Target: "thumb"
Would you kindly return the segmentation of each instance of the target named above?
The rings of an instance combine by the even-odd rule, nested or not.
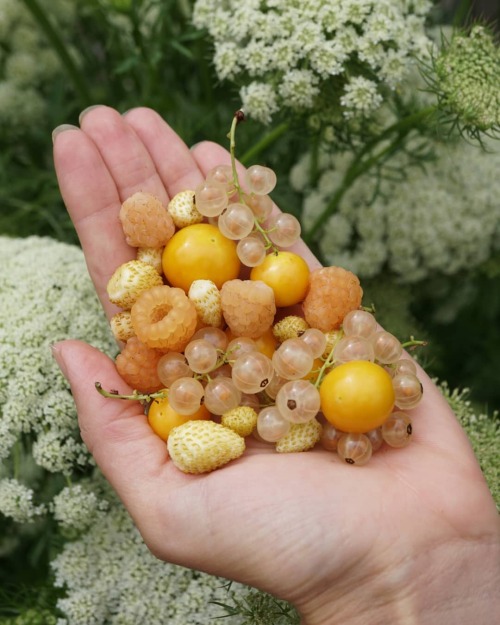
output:
[[[131,391],[118,374],[112,360],[95,348],[77,340],[66,340],[53,345],[53,356],[69,382],[76,406],[82,438],[105,476],[134,516],[134,509],[139,511],[154,491],[154,485],[161,472],[167,465],[168,452],[165,443],[155,435],[149,426],[141,404],[137,401],[107,398],[99,394],[95,388],[95,382],[99,381],[104,388]]]

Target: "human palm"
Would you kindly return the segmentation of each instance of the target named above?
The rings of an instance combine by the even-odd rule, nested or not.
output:
[[[56,346],[56,358],[70,381],[78,410],[82,436],[107,479],[114,486],[152,551],[162,559],[251,584],[295,603],[308,623],[333,623],[333,612],[346,623],[358,590],[366,589],[368,580],[379,580],[383,593],[372,592],[375,612],[379,603],[401,595],[402,588],[412,584],[411,575],[420,575],[420,561],[458,539],[472,542],[493,534],[497,526],[495,508],[467,439],[442,395],[421,369],[418,373],[424,387],[423,401],[413,410],[414,436],[409,448],[380,450],[365,467],[354,467],[341,463],[337,456],[320,448],[300,454],[277,454],[269,447],[250,439],[246,453],[220,470],[198,476],[182,474],[169,460],[165,444],[152,432],[138,403],[103,398],[93,388],[97,379],[107,388],[127,389],[109,358],[81,342],[67,341]],[[212,166],[230,161],[226,150],[207,141],[190,150],[157,114],[148,109],[134,109],[124,116],[103,105],[84,114],[80,128],[67,128],[55,136],[54,157],[61,192],[78,233],[95,287],[108,316],[117,311],[107,298],[106,284],[117,266],[133,257],[133,251],[125,242],[117,217],[121,202],[137,190],[152,192],[165,202],[177,192],[195,186]],[[301,242],[296,248],[312,267],[318,263]]]

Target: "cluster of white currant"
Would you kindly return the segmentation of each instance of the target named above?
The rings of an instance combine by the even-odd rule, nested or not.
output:
[[[212,415],[221,415],[239,406],[251,406],[258,414],[256,433],[258,438],[274,444],[289,432],[291,425],[305,423],[321,415],[320,388],[324,375],[338,365],[352,361],[366,360],[383,366],[391,375],[397,411],[392,413],[382,427],[362,434],[342,432],[325,422],[321,444],[327,449],[336,450],[343,459],[350,463],[365,464],[384,441],[392,447],[403,447],[409,442],[411,431],[411,420],[405,412],[418,404],[422,396],[422,386],[416,374],[416,364],[410,359],[401,359],[403,348],[398,339],[388,332],[379,329],[373,315],[365,310],[354,310],[347,314],[333,346],[328,348],[327,336],[321,330],[308,328],[297,338],[289,338],[283,341],[270,358],[260,352],[254,340],[244,337],[229,339],[225,331],[212,327],[201,328],[193,337],[183,352],[168,352],[158,362],[158,377],[168,390],[169,405],[180,415],[194,414],[202,403]]]
[[[286,213],[272,214],[273,202],[269,195],[276,185],[277,177],[272,169],[259,165],[254,165],[245,170],[245,181],[248,191],[244,192],[232,167],[228,165],[219,165],[211,170],[204,181],[195,188],[195,204],[198,212],[219,228],[220,232],[226,237],[238,242],[236,251],[240,260],[245,266],[253,267],[262,263],[269,249],[275,246],[286,248],[291,246],[299,239],[301,231],[300,223],[293,215]]]

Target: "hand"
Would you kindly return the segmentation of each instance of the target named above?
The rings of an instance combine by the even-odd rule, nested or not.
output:
[[[400,623],[491,623],[493,597],[499,585],[499,527],[495,507],[465,434],[438,389],[421,369],[418,375],[424,386],[423,402],[414,410],[414,439],[408,448],[377,453],[366,467],[352,467],[338,461],[335,455],[320,448],[300,454],[279,454],[251,439],[243,457],[212,473],[197,476],[182,474],[169,460],[166,446],[151,430],[139,404],[102,398],[93,387],[99,379],[105,388],[127,389],[109,358],[86,344],[69,340],[56,345],[55,356],[70,383],[77,407],[82,435],[101,470],[118,493],[153,553],[161,559],[253,585],[295,604],[308,625]],[[65,127],[54,136],[54,159],[61,192],[77,231],[96,290],[109,317],[117,310],[107,300],[106,285],[116,266],[134,257],[134,250],[126,245],[117,216],[122,201],[137,190],[152,192],[166,203],[178,191],[194,187],[212,166],[229,162],[229,154],[219,146],[205,141],[190,150],[154,111],[138,107],[123,116],[101,105],[86,112],[79,127]],[[298,244],[298,250],[313,267],[318,264],[304,244]]]

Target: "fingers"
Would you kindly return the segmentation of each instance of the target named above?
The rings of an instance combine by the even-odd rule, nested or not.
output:
[[[165,187],[157,171],[156,166],[143,142],[126,119],[115,110],[105,106],[100,106],[87,112],[81,120],[81,128],[86,135],[91,138],[101,155],[106,167],[115,183],[118,192],[120,203],[138,191],[148,192],[158,197],[165,204],[169,201]]]
[[[120,197],[116,184],[97,147],[90,137],[76,127],[57,134],[54,143],[54,163],[62,196],[76,230],[84,252],[89,272],[93,280],[97,293],[106,312],[110,316],[118,310],[109,301],[106,291],[106,285],[116,266],[131,259],[134,251],[126,244],[122,231],[118,226],[118,214],[120,206]]]
[[[145,108],[136,108],[126,114],[125,119],[145,146],[170,197],[183,190],[194,189],[203,178],[203,176],[193,155],[186,145],[169,125],[153,110]]]
[[[144,507],[158,495],[154,492],[160,478],[164,483],[168,479],[164,472],[172,472],[175,481],[175,474],[168,459],[166,445],[153,432],[147,422],[140,402],[106,398],[97,393],[94,385],[97,380],[108,390],[115,389],[122,393],[131,392],[117,373],[112,361],[96,349],[79,341],[69,340],[56,344],[53,349],[55,358],[70,384],[77,410],[82,437],[103,473],[132,513],[144,511]]]

